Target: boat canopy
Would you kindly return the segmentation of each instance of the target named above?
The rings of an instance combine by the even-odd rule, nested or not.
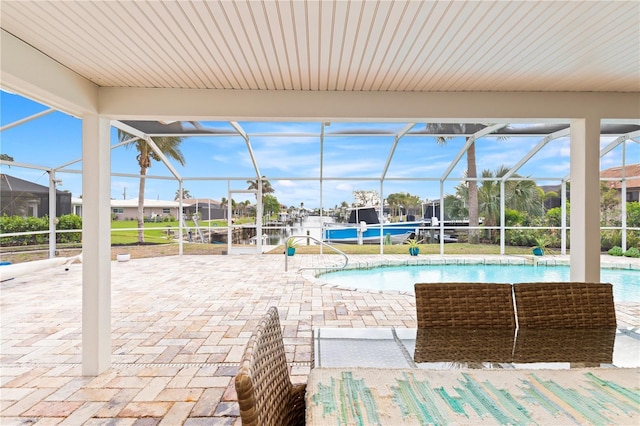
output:
[[[356,208],[351,211],[348,223],[352,223],[357,224],[364,221],[368,224],[378,224],[380,223],[377,212],[374,207],[367,207],[363,208]]]

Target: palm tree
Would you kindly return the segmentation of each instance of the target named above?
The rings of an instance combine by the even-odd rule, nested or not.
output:
[[[140,168],[140,178],[138,198],[138,243],[144,243],[144,204],[145,178],[147,170],[152,165],[151,160],[160,161],[161,159],[158,155],[144,139],[138,139],[124,145],[129,149],[134,147],[138,153],[136,159]],[[182,141],[182,137],[154,137],[153,141],[164,155],[177,161],[183,166],[185,163],[185,159],[179,148],[179,146]],[[133,137],[124,131],[118,130],[118,136],[120,143]]]
[[[189,199],[193,198],[190,193],[189,190],[183,188],[182,194],[182,198],[185,199]],[[179,188],[176,192],[174,199],[174,201],[178,201],[180,198],[180,191]]]
[[[479,226],[478,186],[476,181],[477,175],[475,145],[473,141],[469,146],[466,152],[467,164],[467,169],[466,174],[467,178],[472,179],[467,181],[468,201],[468,219],[470,228]],[[451,133],[458,133],[463,134],[467,133],[466,123],[451,124],[439,123],[426,123],[426,130],[433,132],[440,132],[446,128],[450,129]],[[476,229],[469,229],[469,243],[478,243],[478,233]],[[445,144],[453,137],[436,136],[436,141],[440,146]],[[465,141],[466,142],[469,140],[468,136]]]
[[[263,175],[261,179],[262,183],[262,191],[263,195],[275,192],[270,183]],[[248,180],[247,183],[248,185],[249,183],[248,190],[258,190],[258,181],[257,179],[255,180]]]
[[[486,169],[482,173],[483,180],[478,191],[478,210],[484,219],[483,223],[487,226],[497,226],[500,222],[500,178],[504,177],[509,170],[509,167],[501,166],[494,172]],[[505,185],[505,208],[525,212],[531,216],[539,216],[543,214],[543,209],[540,200],[540,191],[533,180],[506,180]],[[449,216],[455,218],[464,214],[464,202],[468,200],[469,181],[456,187],[456,196],[449,195],[445,199],[445,207]],[[513,174],[512,178],[521,178],[519,174]]]
[[[224,218],[227,218],[227,214],[228,200],[227,201],[226,197],[222,197],[220,204],[220,208],[224,211]]]
[[[256,202],[260,201],[264,209],[265,201],[265,195],[276,192],[272,187],[269,181],[263,175],[260,179],[262,183],[262,200],[258,200],[258,196],[256,192]],[[258,190],[259,185],[258,184],[259,182],[257,178],[256,180],[248,180],[247,182],[248,186],[248,190]],[[256,207],[256,216],[257,214],[257,206]]]

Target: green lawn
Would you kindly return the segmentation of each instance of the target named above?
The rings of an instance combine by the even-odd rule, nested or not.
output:
[[[111,222],[111,245],[117,245],[136,244],[138,241],[137,220],[119,220]],[[168,230],[178,233],[179,222],[177,221],[159,222],[145,222],[144,227],[145,243],[159,244],[172,242],[172,238],[168,238]],[[227,220],[212,220],[210,221],[199,221],[200,227],[218,226],[223,227],[227,226]],[[249,218],[240,218],[235,220],[235,224],[249,223],[253,223],[253,219]],[[186,227],[195,228],[195,223],[191,220],[185,221]]]
[[[169,231],[178,232],[179,225],[178,221],[170,221],[166,222],[145,222],[144,229],[145,243],[159,244],[172,242],[172,237],[168,237]],[[136,244],[138,240],[137,221],[121,221],[112,221],[111,226],[111,245],[117,245]],[[226,226],[227,224],[225,220],[203,221],[199,223],[202,227],[210,226]],[[194,221],[186,221],[186,226],[193,228],[195,227]]]
[[[168,222],[145,222],[145,243],[160,244],[173,243],[172,237],[168,238],[168,230],[178,232],[178,221],[170,221]],[[137,233],[137,221],[112,221],[112,245],[119,245],[136,244],[138,240]],[[500,245],[483,244],[448,243],[445,246],[445,254],[454,254],[458,255],[471,254],[500,254]],[[348,244],[332,244],[333,246],[347,254],[380,254],[379,245],[369,244],[362,245]],[[408,244],[400,245],[384,245],[384,254],[408,254]],[[302,239],[297,241],[297,253],[304,254],[310,254],[319,253],[319,246],[315,245],[306,246]],[[420,254],[440,254],[440,244],[420,244]],[[531,254],[531,247],[517,247],[505,246],[505,254]],[[210,222],[200,222],[200,227],[213,226],[219,226],[223,227],[228,224],[223,219]],[[282,253],[285,246],[280,246],[271,251],[275,253]],[[331,249],[324,247],[323,253],[328,254],[335,253]],[[187,221],[185,226],[195,228],[194,221]]]

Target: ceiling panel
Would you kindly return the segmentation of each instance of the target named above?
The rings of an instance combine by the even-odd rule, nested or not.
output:
[[[599,1],[579,2],[557,1],[368,1],[297,0],[227,1],[174,0],[162,1],[62,1],[4,0],[0,3],[0,27],[77,73],[101,86],[124,87],[241,89],[258,90],[387,91],[640,91],[640,1]]]

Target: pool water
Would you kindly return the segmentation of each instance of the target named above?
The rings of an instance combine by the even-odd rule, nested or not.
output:
[[[448,264],[444,265],[388,266],[367,269],[350,269],[325,273],[318,276],[321,281],[345,287],[372,290],[388,290],[409,292],[414,293],[414,283],[459,282],[482,282],[505,283],[530,282],[561,282],[570,280],[570,268],[566,266],[499,265],[463,265]],[[602,268],[601,273],[601,282],[613,283],[614,302],[640,302],[640,270],[608,269]]]

